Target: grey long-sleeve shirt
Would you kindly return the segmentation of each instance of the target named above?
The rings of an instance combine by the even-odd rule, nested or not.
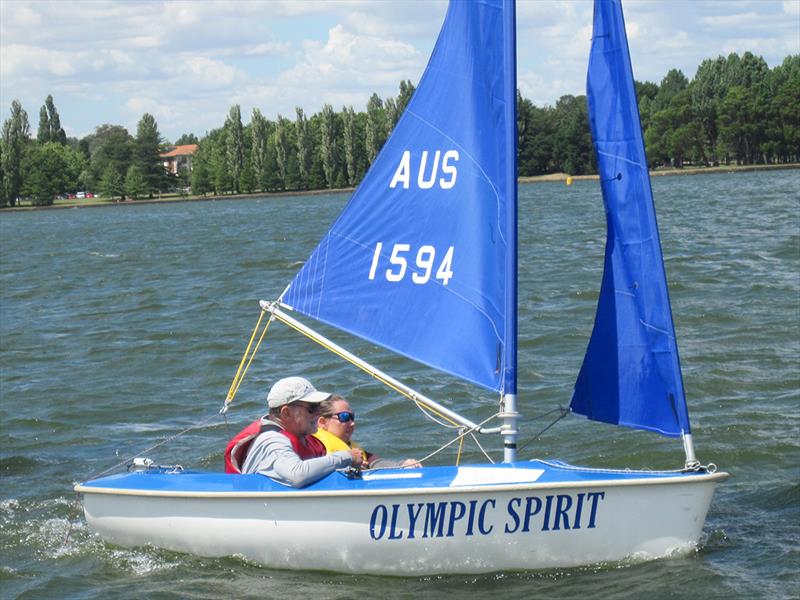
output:
[[[339,468],[350,466],[352,462],[352,457],[349,451],[339,451],[320,457],[304,460],[299,457],[292,447],[291,442],[287,437],[278,431],[265,431],[255,438],[249,449],[241,473],[258,473],[269,477],[282,484],[294,487],[303,487],[318,480]]]

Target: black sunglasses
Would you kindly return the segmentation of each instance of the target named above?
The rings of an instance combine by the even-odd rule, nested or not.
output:
[[[309,414],[315,414],[320,408],[318,404],[309,404],[297,402],[293,402],[295,403],[291,403],[291,406],[295,406],[303,408],[307,410]]]
[[[327,418],[336,417],[340,423],[346,423],[355,420],[355,413],[352,411],[341,411],[343,412],[336,413]]]

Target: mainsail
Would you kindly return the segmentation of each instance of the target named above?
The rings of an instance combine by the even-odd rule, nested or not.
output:
[[[516,393],[516,74],[513,0],[484,0],[473,2],[451,2],[429,64],[409,105],[350,202],[280,298],[285,306],[381,345],[403,355],[488,388],[511,394]]]
[[[575,388],[571,404],[571,410],[595,420],[655,431],[671,436],[691,433],[660,244],[621,5],[619,0],[595,1],[593,34],[587,81],[589,119],[597,157],[607,221],[607,238],[603,279],[593,332]]]

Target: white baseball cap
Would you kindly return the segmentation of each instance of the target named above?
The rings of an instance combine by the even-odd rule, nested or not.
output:
[[[318,404],[331,397],[330,393],[317,391],[315,387],[305,378],[295,376],[281,379],[273,385],[267,397],[268,404],[269,408],[276,408],[296,402],[301,401],[313,404]]]

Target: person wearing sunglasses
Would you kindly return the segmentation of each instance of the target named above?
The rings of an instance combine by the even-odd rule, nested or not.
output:
[[[317,391],[309,381],[301,377],[289,377],[280,380],[273,385],[267,397],[269,413],[250,424],[229,442],[225,451],[225,470],[229,473],[257,473],[267,476],[280,483],[293,487],[303,487],[315,482],[337,469],[352,466],[359,467],[364,460],[360,450],[343,448],[329,454],[321,442],[311,434],[316,432],[320,405],[332,396],[328,393]]]
[[[377,468],[422,467],[416,459],[408,459],[401,461],[394,461],[381,458],[364,450],[356,443],[352,439],[355,428],[355,414],[347,401],[341,395],[333,395],[321,402],[316,431],[313,436],[323,443],[327,452],[332,453],[347,450],[359,450],[362,454],[362,468]]]

